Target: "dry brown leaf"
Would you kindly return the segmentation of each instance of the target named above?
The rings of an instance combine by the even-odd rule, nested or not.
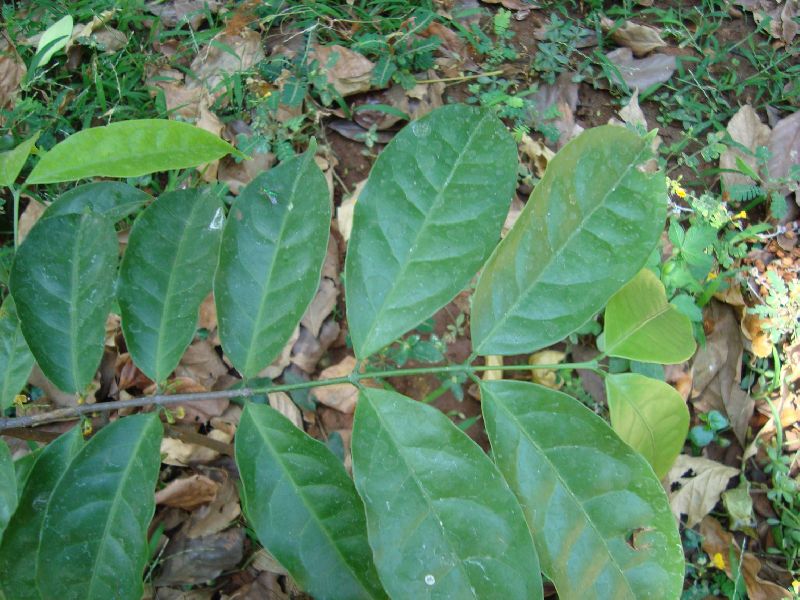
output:
[[[299,326],[295,328],[291,337],[282,350],[281,353],[273,362],[258,373],[258,377],[263,378],[276,379],[283,373],[284,369],[290,365],[292,348],[299,338]]]
[[[622,47],[606,54],[607,59],[618,68],[625,83],[630,88],[645,89],[657,83],[664,83],[670,79],[677,66],[675,57],[664,54],[656,54],[640,59],[634,59],[632,49]],[[620,85],[616,75],[612,75],[613,82]]]
[[[20,243],[25,239],[32,228],[38,221],[46,209],[47,208],[43,203],[31,198],[27,206],[19,218],[18,227],[18,234]]]
[[[745,552],[743,558],[741,551],[732,534],[725,530],[717,520],[710,516],[705,516],[700,525],[700,533],[703,538],[702,545],[703,549],[712,559],[718,557],[723,561],[726,574],[733,580],[737,578],[731,567],[730,556],[731,547],[733,548],[741,566],[741,575],[744,580],[749,600],[778,600],[782,598],[791,597],[791,593],[786,589],[776,584],[760,578],[758,574],[761,568],[761,564],[757,557],[749,552]]]
[[[205,19],[208,12],[214,14],[218,11],[220,4],[217,0],[173,0],[169,2],[152,2],[147,4],[147,10],[160,18],[162,24],[169,28],[181,27],[187,22],[192,30],[197,30]]]
[[[337,384],[327,386],[317,387],[312,389],[312,394],[318,402],[344,413],[353,413],[357,402],[358,394],[358,389],[354,386],[350,384]],[[327,379],[349,375],[355,367],[356,361],[353,356],[348,356],[340,362],[325,369],[320,374],[319,379]]]
[[[544,114],[554,106],[558,109],[559,116],[544,123],[554,125],[560,134],[557,144],[559,149],[583,131],[583,127],[576,123],[574,114],[579,100],[579,85],[573,81],[571,73],[566,72],[559,75],[555,83],[541,85],[533,97],[540,113]]]
[[[298,407],[294,404],[289,395],[283,392],[276,392],[268,394],[269,403],[271,407],[279,412],[286,417],[299,429],[303,432],[303,424],[302,415]]]
[[[365,179],[356,183],[350,195],[345,198],[337,209],[336,216],[336,224],[340,234],[345,242],[349,241],[350,236],[352,229],[352,223],[355,206],[359,196],[365,185],[367,180]]]
[[[541,7],[538,4],[533,2],[527,2],[523,0],[480,0],[487,4],[500,4],[504,7],[511,10],[518,10],[537,9]]]
[[[224,571],[235,568],[241,562],[244,552],[245,533],[243,528],[237,527],[223,532],[195,538],[190,538],[179,535],[171,539],[161,557],[161,565],[155,580],[155,586],[201,584],[216,578]]]
[[[217,482],[219,486],[216,497],[211,503],[201,507],[191,513],[189,520],[182,531],[188,538],[195,538],[209,535],[224,531],[241,513],[238,491],[236,485],[227,471],[220,469],[207,469],[206,475]]]
[[[201,101],[199,109],[199,117],[195,124],[199,128],[207,131],[211,133],[215,136],[220,137],[224,126],[218,117],[208,109],[207,101]],[[211,183],[216,182],[219,163],[219,159],[212,162],[198,166],[197,169],[201,174],[204,181]]]
[[[194,464],[202,464],[210,462],[216,459],[220,454],[206,447],[184,442],[176,438],[164,437],[162,440],[160,450],[162,458],[161,461],[165,464],[184,467]]]
[[[687,515],[687,527],[692,527],[701,521],[714,507],[720,499],[722,492],[726,489],[731,478],[739,474],[739,470],[702,457],[693,457],[685,455],[679,455],[666,477],[670,505],[675,518],[680,520],[682,514]]]
[[[746,154],[737,148],[731,147],[721,155],[719,164],[721,169],[730,169],[739,171],[735,161],[737,157],[752,168],[757,171],[757,161],[752,154],[758,146],[767,145],[770,139],[770,127],[762,122],[751,105],[743,105],[731,119],[727,126],[728,133],[732,139],[750,150],[751,154]],[[725,189],[734,185],[754,183],[752,179],[743,174],[730,172],[722,172],[721,177]]]
[[[771,133],[768,143],[770,155],[767,166],[770,178],[778,179],[787,177],[792,166],[800,164],[800,111],[778,121]],[[784,185],[780,190],[785,194],[789,192],[788,186]]]
[[[555,155],[555,153],[544,145],[541,141],[532,139],[529,135],[523,134],[519,144],[519,149],[523,156],[527,157],[537,177],[543,177],[546,167]]]
[[[501,238],[504,238],[514,225],[519,217],[524,207],[524,205],[518,197],[514,197],[509,208],[507,215],[501,230]]]
[[[323,322],[332,312],[337,303],[338,293],[338,289],[334,282],[328,278],[322,278],[317,293],[305,313],[300,323],[309,330],[315,337],[319,335],[319,332]]]
[[[14,104],[20,84],[27,72],[25,65],[16,50],[16,49],[10,46],[5,36],[0,35],[0,109]]]
[[[486,381],[499,380],[503,379],[503,374],[502,370],[485,370],[482,379]],[[504,360],[502,355],[487,355],[485,358],[485,366],[502,366]]]
[[[559,382],[556,371],[552,369],[533,369],[531,372],[533,382],[547,387],[553,389],[560,389],[563,385],[563,381]],[[566,353],[552,350],[545,350],[531,354],[527,362],[531,365],[542,365],[557,364],[562,362],[566,357]]]
[[[640,57],[644,56],[657,48],[667,46],[666,42],[661,38],[659,30],[653,27],[645,25],[641,25],[630,21],[615,29],[615,21],[604,17],[601,20],[601,26],[606,32],[611,31],[611,36],[614,41],[621,46],[630,48],[636,57]]]
[[[647,128],[647,121],[638,101],[639,90],[635,89],[628,103],[618,111],[620,118],[626,123]]]
[[[220,162],[217,176],[219,181],[228,185],[230,192],[234,195],[238,195],[243,187],[249,183],[258,175],[268,170],[275,164],[276,158],[272,153],[256,153],[250,153],[251,160],[243,160],[237,163],[233,157],[229,156],[223,158]]]
[[[758,25],[765,20],[770,18],[769,29],[770,35],[788,44],[792,42],[798,31],[798,25],[794,20],[798,13],[798,0],[737,0],[737,4],[752,12],[755,21]]]
[[[371,83],[374,67],[374,63],[361,54],[339,45],[332,45],[326,46],[314,45],[310,57],[317,60],[326,74],[327,80],[334,88],[343,97],[367,91],[372,88]]]
[[[769,333],[765,330],[771,325],[771,320],[763,318],[746,310],[741,323],[741,330],[746,339],[750,340],[751,350],[755,356],[762,358],[771,357],[773,352],[773,345]]]
[[[165,487],[157,492],[155,498],[156,503],[191,511],[214,500],[220,487],[218,483],[202,475],[195,474],[191,476],[170,481]]]
[[[187,377],[199,383],[208,390],[214,389],[217,380],[228,372],[228,368],[217,353],[213,345],[207,340],[195,340],[187,349],[174,373],[176,377]]]
[[[228,76],[234,73],[246,70],[265,58],[261,43],[261,37],[258,32],[246,28],[239,35],[222,33],[217,35],[208,46],[195,57],[191,64],[190,68],[195,78],[187,82],[187,88],[193,88],[204,87],[211,95],[215,99],[225,92],[222,88]]]
[[[305,327],[300,326],[300,334],[297,341],[292,348],[291,362],[303,371],[309,374],[313,373],[316,369],[318,363],[327,350],[339,337],[341,329],[338,323],[335,320],[331,319],[324,322],[322,326],[318,337],[313,336]]]
[[[288,575],[288,571],[265,549],[261,548],[252,557],[251,565],[256,569],[260,571],[266,571],[283,575]]]

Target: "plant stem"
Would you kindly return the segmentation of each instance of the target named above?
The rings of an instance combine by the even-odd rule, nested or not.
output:
[[[19,237],[19,205],[21,190],[14,186],[10,186],[13,199],[13,231],[14,249],[18,247],[20,242]]]
[[[346,384],[359,385],[362,380],[418,375],[449,373],[464,373],[470,375],[488,370],[527,371],[534,369],[568,370],[579,369],[600,371],[597,361],[578,363],[565,363],[545,365],[472,365],[468,364],[388,370],[369,372],[354,372],[347,376],[313,381],[245,388],[183,394],[143,396],[127,400],[85,404],[44,413],[13,418],[0,419],[0,431],[13,428],[32,427],[48,423],[74,419],[87,414],[123,409],[138,408],[153,405],[166,406],[212,399],[251,398],[256,395],[278,392],[286,392],[317,387]]]
[[[470,75],[453,77],[421,80],[417,80],[417,84],[429,84],[443,82],[441,83],[466,81],[480,78],[481,77],[486,77],[500,75],[504,73],[503,69],[497,70]]]

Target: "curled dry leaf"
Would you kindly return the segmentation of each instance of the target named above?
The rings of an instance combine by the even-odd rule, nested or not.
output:
[[[327,386],[317,387],[312,389],[312,394],[318,402],[344,413],[353,413],[357,402],[358,394],[358,389],[354,386],[350,384],[337,384]],[[357,362],[353,356],[346,356],[342,361],[323,370],[320,374],[319,379],[327,379],[346,376],[352,372]]]
[[[603,17],[601,20],[601,26],[604,31],[609,32],[612,38],[617,44],[631,49],[633,53],[636,57],[641,57],[646,55],[657,48],[667,46],[666,42],[661,38],[659,30],[653,27],[639,24],[629,21],[617,27],[613,20]]]
[[[531,374],[533,382],[552,389],[560,389],[563,385],[564,381],[558,381],[557,372],[553,369],[532,369]],[[563,352],[550,350],[545,350],[532,354],[527,361],[531,365],[549,365],[561,363],[567,355]]]
[[[172,480],[162,489],[156,492],[155,503],[191,511],[214,500],[220,486],[214,481],[202,475],[195,474],[191,476]]]
[[[772,320],[763,318],[758,315],[745,311],[744,315],[741,322],[741,330],[746,339],[750,341],[751,350],[754,355],[760,358],[764,358],[771,357],[773,352],[773,344],[767,331]]]
[[[674,56],[663,54],[656,54],[640,59],[634,58],[632,50],[626,47],[622,47],[606,54],[607,59],[617,67],[624,82],[630,89],[637,88],[644,90],[653,85],[666,82],[670,79],[676,68],[676,60]],[[614,73],[611,83],[618,85],[622,84]]]
[[[162,24],[168,28],[180,27],[187,23],[192,30],[197,30],[205,19],[208,13],[214,14],[218,12],[220,3],[216,0],[173,0],[169,2],[151,2],[146,5],[149,12],[159,17]]]
[[[669,502],[676,519],[680,520],[682,514],[687,515],[687,527],[692,527],[701,521],[714,507],[719,501],[722,493],[727,487],[731,478],[739,474],[738,470],[705,458],[679,455],[666,477],[666,486],[669,493]]]
[[[356,183],[350,195],[345,198],[337,209],[336,216],[336,224],[340,234],[345,242],[349,241],[350,236],[352,229],[353,216],[355,207],[357,200],[368,179],[365,179]]]
[[[738,171],[736,159],[740,159],[754,170],[757,170],[757,163],[753,154],[757,147],[769,144],[771,130],[768,125],[762,123],[752,106],[748,104],[741,107],[728,123],[727,132],[733,140],[747,148],[751,152],[745,153],[737,148],[730,147],[721,155],[719,164],[721,169]],[[721,176],[724,187],[729,188],[734,185],[755,183],[749,176],[736,172],[723,172]]]
[[[371,88],[372,75],[375,67],[374,63],[359,53],[339,45],[332,45],[326,46],[314,45],[309,57],[317,60],[319,64],[326,74],[327,80],[339,94],[344,97],[367,91]]]

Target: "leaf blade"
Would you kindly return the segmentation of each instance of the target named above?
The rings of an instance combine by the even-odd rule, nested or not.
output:
[[[154,172],[193,167],[208,163],[236,150],[232,146],[217,136],[187,123],[158,119],[143,119],[117,122],[104,126],[85,129],[72,135],[55,146],[40,159],[26,180],[28,184],[54,183],[82,179],[88,177],[137,177]]]
[[[33,368],[34,360],[22,333],[13,298],[9,294],[3,302],[0,312],[0,413],[11,406],[16,396],[25,385]]]
[[[666,215],[666,204],[662,178],[644,173],[637,168],[649,155],[649,141],[623,128],[603,125],[589,130],[567,144],[549,164],[542,181],[538,184],[514,226],[487,261],[473,297],[472,332],[475,352],[484,355],[502,355],[532,352],[558,341],[582,325],[604,306],[613,293],[642,267],[659,238]]]
[[[86,444],[72,461],[55,488],[43,522],[37,572],[38,583],[44,598],[61,596],[91,599],[116,597],[138,600],[143,592],[142,576],[147,557],[146,530],[155,511],[154,488],[160,464],[160,446],[162,427],[156,414],[128,416],[102,429]],[[47,565],[72,565],[71,569],[51,569]],[[87,510],[86,497],[93,500]]]
[[[562,598],[674,598],[680,595],[684,574],[683,555],[676,523],[670,511],[664,491],[647,462],[616,437],[605,422],[571,397],[534,384],[509,381],[486,381],[481,384],[483,412],[496,463],[519,499],[533,533],[543,570],[554,583]]]
[[[689,429],[689,413],[686,404],[678,392],[671,386],[664,382],[633,373],[611,374],[606,377],[606,389],[612,426],[623,441],[642,454],[650,463],[658,477],[662,478],[667,474],[675,459],[680,454]]]
[[[516,147],[502,124],[492,114],[461,105],[451,105],[440,108],[403,129],[379,156],[355,208],[353,228],[346,260],[346,296],[350,329],[356,356],[363,358],[377,351],[434,313],[465,287],[496,244],[516,181]]]
[[[389,596],[396,599],[430,597],[453,598],[541,598],[543,594],[536,553],[519,506],[497,470],[480,448],[436,409],[389,391],[364,388],[356,410],[352,447],[356,487],[365,504],[369,537],[379,573]]]
[[[13,462],[10,451],[5,441],[0,440],[0,540],[1,542],[7,526],[12,518],[17,507],[18,499],[16,475]]]
[[[39,131],[19,144],[13,149],[0,154],[0,186],[12,186],[15,182],[25,163],[39,136]]]
[[[385,598],[373,564],[367,537],[363,509],[352,482],[341,464],[325,446],[306,435],[279,413],[267,406],[257,406],[251,403],[245,408],[236,437],[236,459],[242,479],[243,505],[260,541],[276,557],[303,589],[315,597],[346,600],[360,598]]]
[[[134,362],[153,382],[163,382],[176,367],[195,334],[199,306],[211,290],[224,220],[221,200],[205,187],[205,191],[178,190],[164,194],[138,217],[131,231],[127,248],[120,267],[118,297],[121,313],[123,334]]]
[[[47,377],[63,391],[82,392],[92,379],[102,356],[106,317],[111,307],[118,249],[117,237],[112,224],[101,216],[92,214],[72,214],[39,220],[18,250],[12,269],[9,285],[16,305],[23,333],[33,355]]]
[[[258,176],[242,191],[232,207],[222,237],[219,265],[214,280],[214,289],[222,347],[237,369],[247,378],[255,376],[279,354],[316,292],[326,251],[331,211],[326,180],[314,161],[312,152],[308,152]]]
[[[68,214],[81,214],[87,207],[93,212],[107,216],[109,220],[116,222],[136,212],[146,203],[153,199],[150,195],[126,183],[110,181],[102,181],[80,185],[61,194],[46,210],[42,218],[48,218],[54,216]]]

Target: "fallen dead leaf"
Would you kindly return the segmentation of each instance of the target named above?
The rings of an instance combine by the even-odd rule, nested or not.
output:
[[[354,185],[353,191],[341,203],[336,212],[336,222],[337,228],[342,237],[345,242],[349,241],[352,229],[352,224],[354,211],[358,198],[368,180],[364,179]]]
[[[272,153],[250,153],[251,159],[238,162],[231,156],[227,156],[220,161],[217,177],[220,182],[227,184],[230,191],[233,195],[238,195],[243,187],[252,181],[259,174],[270,169],[275,164],[276,158]]]
[[[749,149],[750,153],[746,153],[735,147],[730,147],[720,157],[719,163],[721,169],[739,171],[735,160],[738,158],[755,170],[757,170],[757,159],[752,155],[758,147],[769,143],[771,130],[768,125],[762,123],[752,106],[748,104],[741,107],[728,123],[727,132],[734,141]],[[729,188],[734,185],[745,185],[754,183],[750,177],[737,172],[722,172],[721,177],[724,187]]]
[[[249,69],[257,63],[265,59],[261,43],[261,37],[258,32],[248,29],[243,29],[238,35],[222,33],[217,35],[195,58],[190,65],[190,69],[195,78],[186,82],[186,88],[205,88],[215,100],[225,92],[223,86],[231,74]]]
[[[27,206],[19,218],[18,230],[20,244],[25,239],[30,231],[40,218],[47,208],[43,203],[31,198]]]
[[[532,369],[531,373],[532,381],[536,383],[552,389],[560,389],[563,385],[563,381],[558,381],[557,372],[553,369]],[[528,364],[533,365],[548,365],[561,363],[566,357],[566,353],[553,350],[545,350],[531,354],[528,360]]]
[[[191,476],[172,480],[162,489],[157,492],[155,498],[156,503],[191,511],[214,500],[220,486],[214,481],[202,475],[195,474]]]
[[[744,580],[749,600],[778,600],[782,598],[791,597],[791,593],[786,589],[776,584],[760,578],[758,574],[761,568],[761,564],[757,557],[749,552],[742,553],[732,534],[725,530],[717,520],[710,516],[705,516],[700,525],[700,533],[703,538],[702,545],[704,551],[712,558],[719,555],[724,564],[724,570],[730,579],[734,580],[736,576],[731,567],[730,554],[733,548],[741,566],[741,575]]]
[[[168,28],[180,27],[188,23],[192,30],[197,30],[206,18],[207,13],[217,14],[220,4],[217,0],[173,0],[169,2],[151,2],[146,5],[149,12],[159,17],[162,24]]]
[[[290,420],[298,429],[303,430],[303,425],[302,414],[298,408],[292,401],[288,394],[281,392],[276,392],[268,394],[269,403],[271,407],[279,412]]]
[[[722,464],[702,457],[693,457],[685,455],[679,455],[666,477],[670,505],[675,518],[680,520],[682,514],[687,515],[687,527],[692,527],[701,521],[714,507],[719,501],[722,493],[727,487],[731,478],[740,474],[737,469]]]
[[[800,164],[800,111],[782,119],[776,123],[769,137],[768,145],[770,156],[767,165],[770,178],[777,179],[786,178],[789,174],[791,167]],[[789,192],[788,186],[784,183],[781,187],[781,192],[785,194]]]
[[[179,364],[174,373],[176,377],[187,377],[199,383],[208,390],[214,389],[215,385],[220,378],[228,372],[227,367],[209,341],[199,339],[192,342],[183,355]]]
[[[579,85],[573,81],[573,73],[565,72],[560,74],[554,84],[544,84],[540,86],[533,98],[536,103],[537,109],[540,114],[546,114],[551,111],[554,106],[557,110],[559,116],[544,122],[544,124],[555,126],[559,133],[557,144],[559,149],[583,131],[583,127],[576,122],[574,114],[579,101]]]
[[[300,334],[292,349],[291,362],[303,371],[310,374],[315,371],[318,363],[328,349],[339,337],[341,329],[338,323],[333,318],[324,322],[317,337],[313,336],[305,327],[300,326]]]
[[[644,113],[639,105],[638,99],[639,91],[636,87],[627,104],[618,111],[622,123],[613,118],[609,120],[609,124],[629,124],[647,131],[648,127],[647,121]],[[662,140],[660,136],[655,136],[652,141],[651,148],[653,155],[642,167],[643,172],[653,173],[658,170],[658,164],[655,157]]]
[[[525,205],[522,202],[518,197],[514,197],[509,208],[507,215],[501,230],[501,238],[504,238],[514,225],[519,217]]]
[[[224,469],[207,469],[206,475],[219,484],[218,490],[215,499],[210,503],[199,508],[191,513],[189,520],[182,531],[189,538],[201,537],[218,533],[226,529],[241,513],[238,490],[231,476]]]
[[[606,54],[607,59],[618,68],[623,81],[630,88],[646,89],[654,84],[666,82],[670,79],[676,68],[676,60],[674,56],[663,54],[656,54],[640,59],[634,59],[632,49],[622,47]],[[615,73],[612,77],[612,83],[617,85],[621,83]]]
[[[199,117],[195,124],[199,128],[208,131],[217,137],[221,137],[221,133],[224,127],[219,118],[212,112],[209,109],[206,101],[201,101],[199,109]],[[219,159],[212,162],[198,166],[197,169],[201,174],[203,180],[209,183],[214,183],[217,179],[217,175],[219,164]]]
[[[170,540],[162,556],[161,566],[155,580],[155,586],[202,584],[217,577],[224,571],[235,568],[241,562],[244,552],[245,533],[243,528],[237,527],[222,532],[195,538],[190,538],[179,535]]]
[[[741,330],[746,339],[750,341],[751,350],[755,356],[762,358],[771,357],[773,352],[773,344],[767,330],[772,320],[763,318],[746,310],[741,322]]]
[[[527,158],[537,177],[543,177],[547,166],[556,154],[546,146],[540,140],[533,140],[529,135],[524,134],[521,139],[519,145],[519,149],[523,156]]]
[[[168,465],[185,467],[194,464],[204,464],[215,460],[219,455],[219,453],[209,448],[184,442],[176,438],[164,437],[161,443],[160,452],[162,457],[161,462]]]
[[[667,46],[666,42],[661,38],[659,30],[650,26],[638,24],[630,21],[625,23],[621,26],[615,28],[615,21],[604,17],[601,20],[601,26],[604,31],[611,32],[611,37],[617,44],[631,49],[635,57],[642,57],[653,51],[654,49]]]
[[[21,83],[27,72],[25,65],[14,47],[10,46],[5,36],[0,36],[0,108],[4,108],[13,104],[15,100]]]
[[[537,9],[541,7],[538,4],[533,2],[527,2],[523,0],[480,0],[487,4],[500,4],[504,7],[511,10],[518,10]]]
[[[312,394],[318,402],[344,413],[353,413],[357,402],[358,394],[358,389],[354,386],[350,384],[337,384],[318,387],[312,389]],[[327,379],[346,376],[352,372],[357,362],[353,356],[346,356],[342,361],[323,370],[320,374],[319,379]]]
[[[795,19],[798,13],[798,0],[788,0],[784,2],[780,0],[737,0],[736,3],[752,13],[757,25],[769,18],[769,33],[775,38],[787,44],[793,41],[798,32],[798,25]]]
[[[284,369],[290,365],[292,348],[299,338],[299,326],[295,328],[291,337],[282,350],[281,353],[273,362],[258,373],[258,377],[263,378],[276,379],[283,373]]]
[[[339,45],[326,46],[314,45],[309,55],[312,59],[316,59],[326,75],[328,81],[340,95],[344,97],[367,91],[371,88],[372,75],[375,67],[374,63],[361,54]]]

